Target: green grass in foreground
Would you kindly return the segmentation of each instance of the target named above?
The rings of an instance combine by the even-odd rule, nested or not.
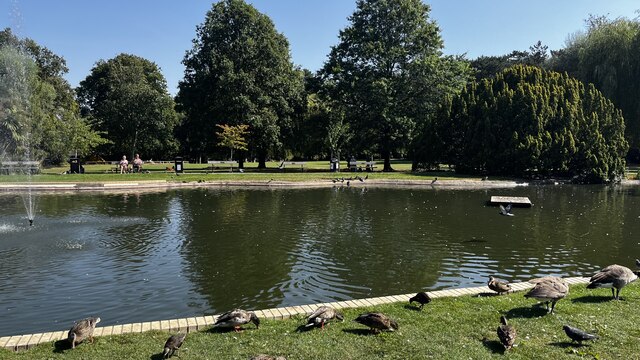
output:
[[[555,315],[546,315],[543,307],[536,306],[536,301],[523,298],[524,291],[506,296],[446,298],[435,300],[421,311],[414,310],[403,303],[399,303],[368,308],[345,310],[346,322],[332,324],[324,331],[317,330],[297,332],[297,328],[305,322],[303,317],[279,321],[264,321],[258,330],[251,324],[243,333],[206,331],[188,334],[179,359],[247,359],[252,355],[263,353],[284,356],[288,359],[482,359],[506,357],[516,359],[640,359],[640,324],[640,288],[632,285],[624,289],[622,301],[611,301],[609,289],[586,290],[584,285],[572,286],[570,296],[558,303]],[[160,359],[159,353],[169,333],[149,332],[143,334],[103,337],[96,338],[95,344],[83,344],[74,350],[56,350],[55,343],[45,344],[17,354],[0,349],[0,359]],[[372,335],[362,326],[351,321],[360,313],[373,310],[385,312],[397,320],[400,327],[398,332]],[[504,354],[496,336],[500,314],[506,314],[519,333],[515,348]],[[570,344],[562,329],[562,324],[569,324],[598,334],[601,339],[582,347]]]

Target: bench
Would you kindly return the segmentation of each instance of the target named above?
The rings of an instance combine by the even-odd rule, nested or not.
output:
[[[238,166],[238,162],[236,161],[207,161],[207,163],[209,166],[211,173],[217,166],[224,165],[229,165],[231,169],[231,172],[233,172],[233,169],[234,165]]]
[[[284,171],[287,166],[289,166],[298,167],[298,165],[303,173],[304,170],[305,165],[306,167],[306,162],[298,161],[283,161],[278,168]]]
[[[358,171],[362,171],[364,170],[368,172],[373,172],[376,167],[376,163],[373,161],[349,161],[348,163],[348,167],[350,171],[354,172]]]
[[[0,166],[0,174],[13,174],[17,173],[24,174],[36,174],[40,172],[41,167],[41,163],[38,161],[3,161]]]

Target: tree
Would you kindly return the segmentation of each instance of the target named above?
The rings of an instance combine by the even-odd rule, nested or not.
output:
[[[223,124],[216,124],[216,126],[220,128],[221,132],[216,133],[219,139],[218,145],[224,147],[230,148],[230,160],[233,160],[233,150],[247,150],[247,143],[245,139],[249,132],[248,131],[249,126],[242,124],[236,126],[232,126]]]
[[[213,132],[215,124],[223,124],[229,119],[233,119],[232,124],[249,124],[248,150],[259,160],[258,168],[265,168],[267,155],[276,153],[282,146],[282,130],[291,127],[296,109],[304,106],[303,91],[303,72],[295,69],[290,59],[288,43],[284,36],[277,32],[272,21],[243,0],[223,0],[214,4],[207,13],[204,23],[198,26],[192,49],[188,51],[183,61],[186,68],[184,78],[179,84],[177,104],[186,117],[180,129],[180,139],[185,151],[198,158],[214,151],[216,144],[206,135]],[[241,156],[240,167],[244,163]]]
[[[455,57],[443,57],[441,51],[443,44],[437,25],[429,19],[430,7],[419,0],[357,0],[356,10],[349,19],[351,24],[340,32],[340,43],[333,47],[322,72],[332,97],[345,110],[345,118],[354,133],[352,146],[362,154],[380,153],[384,161],[384,171],[392,171],[390,160],[392,153],[407,154],[417,124],[425,121],[442,97],[451,89],[458,90],[466,80],[466,63]]]
[[[107,61],[99,60],[89,74],[80,84],[77,90],[78,97],[84,114],[89,117],[94,127],[104,132],[111,143],[100,148],[103,154],[110,157],[119,157],[123,152],[132,156],[136,153],[142,153],[150,157],[162,157],[175,152],[178,148],[173,133],[178,120],[173,99],[168,94],[166,80],[155,63],[135,55],[121,54]]]
[[[549,57],[548,50],[548,46],[544,45],[541,41],[537,41],[534,45],[530,46],[528,51],[515,50],[508,54],[499,56],[481,56],[471,61],[471,66],[475,71],[477,80],[494,76],[509,67],[516,65],[531,65],[546,68]]]

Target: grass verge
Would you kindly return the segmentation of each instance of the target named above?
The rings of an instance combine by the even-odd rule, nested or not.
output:
[[[344,310],[346,322],[332,324],[325,330],[297,331],[304,322],[303,316],[285,320],[264,320],[258,330],[252,324],[241,333],[209,331],[189,333],[180,354],[180,359],[247,359],[253,355],[261,353],[284,356],[288,359],[484,359],[507,357],[513,359],[639,359],[640,316],[637,310],[640,305],[640,289],[633,285],[624,289],[622,301],[611,301],[609,289],[587,290],[584,285],[571,286],[570,296],[558,303],[555,315],[546,315],[544,308],[536,305],[535,301],[523,298],[523,292],[502,296],[444,298],[435,300],[419,312],[404,303],[399,303],[366,308]],[[92,344],[83,344],[74,350],[62,348],[61,344],[48,343],[18,354],[0,349],[0,359],[159,359],[163,344],[169,334],[161,332],[148,332],[140,334],[100,337]],[[398,321],[400,328],[397,332],[372,335],[362,326],[351,321],[360,313],[374,310],[386,313]],[[519,332],[515,348],[505,353],[498,341],[496,334],[499,318],[504,313]],[[571,344],[561,328],[565,323],[599,335],[600,339],[584,346]]]

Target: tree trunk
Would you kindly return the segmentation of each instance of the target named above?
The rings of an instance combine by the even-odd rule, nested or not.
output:
[[[238,160],[238,168],[240,169],[244,169],[244,165],[246,154],[246,152],[241,150],[237,152]]]
[[[384,157],[384,166],[383,171],[386,172],[390,172],[394,171],[390,163],[390,152],[385,150],[383,155]]]
[[[266,152],[264,151],[258,151],[258,169],[266,169]]]

